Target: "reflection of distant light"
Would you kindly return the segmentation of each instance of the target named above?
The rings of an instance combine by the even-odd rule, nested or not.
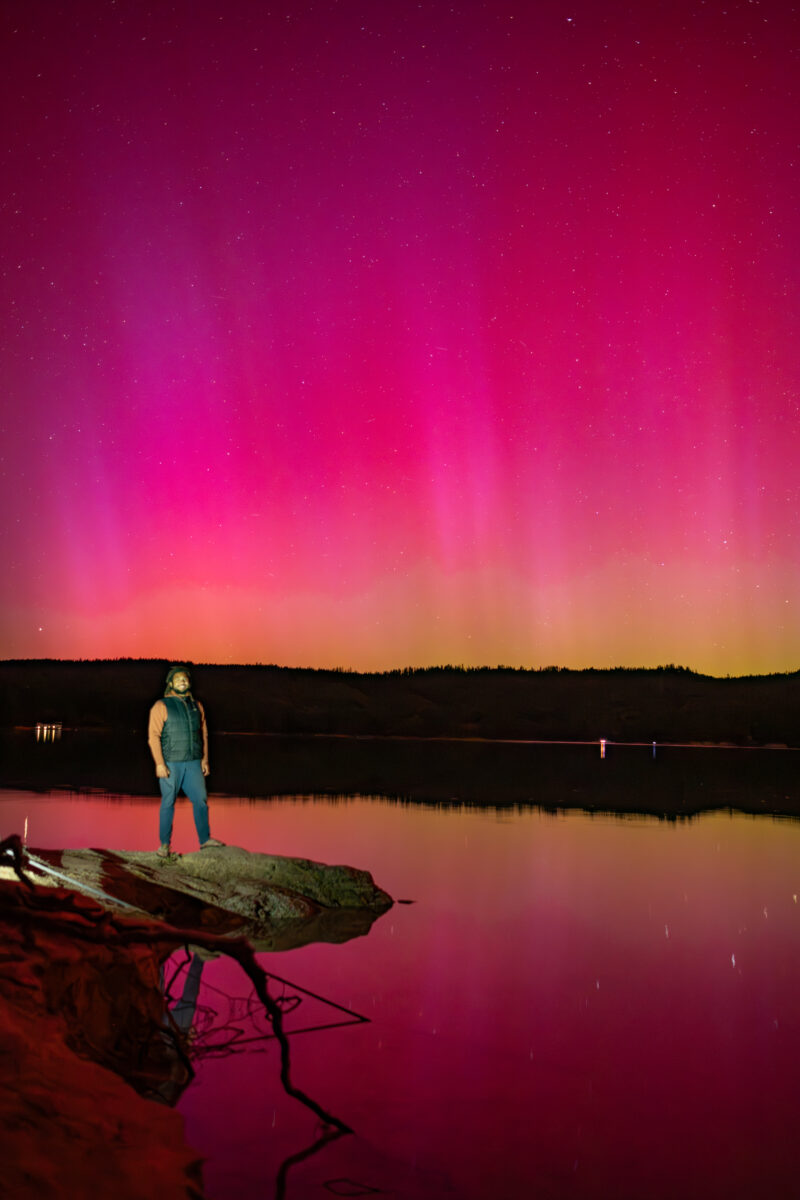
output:
[[[733,967],[737,966],[736,965],[735,954],[731,954],[731,962]]]
[[[600,742],[600,753],[601,759],[605,759],[606,749],[606,739],[601,737]]]
[[[55,723],[49,723],[37,722],[35,729],[35,736],[37,741],[44,740],[44,741],[60,739],[63,727],[61,722]]]

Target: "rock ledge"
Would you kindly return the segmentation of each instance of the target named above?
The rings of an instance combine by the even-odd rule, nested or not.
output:
[[[37,884],[51,884],[85,892],[113,911],[148,916],[180,926],[248,936],[257,950],[285,949],[317,940],[339,942],[367,933],[375,919],[393,905],[392,898],[375,884],[369,872],[342,865],[329,866],[309,860],[251,852],[236,846],[223,846],[165,860],[154,853],[92,849],[27,852],[26,870]]]

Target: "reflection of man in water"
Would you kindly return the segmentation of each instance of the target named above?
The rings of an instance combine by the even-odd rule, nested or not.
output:
[[[162,798],[159,819],[159,856],[169,858],[175,803],[178,793],[182,790],[192,803],[195,825],[201,849],[224,844],[210,836],[205,777],[209,774],[207,725],[203,706],[192,697],[190,673],[185,666],[172,666],[168,672],[164,697],[154,704],[149,714],[148,743],[154,759]]]
[[[160,1072],[153,1085],[156,1095],[152,1098],[159,1099],[171,1106],[175,1105],[194,1076],[190,1063],[191,1045],[194,1038],[192,1026],[194,1021],[204,958],[210,956],[194,952],[184,982],[182,997],[174,1005],[171,1010],[165,1005],[163,1046],[165,1055]],[[165,963],[160,966],[161,987],[165,988]],[[167,993],[164,999],[168,1003],[172,997]]]
[[[193,1023],[203,967],[203,960],[198,953],[193,953],[181,997],[170,1011],[174,1023],[180,1032],[188,1037]]]

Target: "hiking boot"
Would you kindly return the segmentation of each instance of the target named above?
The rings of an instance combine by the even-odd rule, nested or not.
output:
[[[226,844],[214,837],[209,837],[205,842],[200,845],[200,849],[222,847]]]
[[[157,856],[163,859],[168,859],[173,856],[169,844],[161,844],[156,852]]]

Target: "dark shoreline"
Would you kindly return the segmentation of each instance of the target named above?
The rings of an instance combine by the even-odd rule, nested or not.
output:
[[[681,669],[585,671],[439,668],[378,674],[252,666],[199,665],[193,671],[195,693],[206,702],[211,730],[211,794],[262,798],[281,795],[379,796],[402,802],[445,805],[521,806],[683,818],[714,809],[800,817],[795,748],[800,747],[800,691],[798,674],[719,679]],[[89,790],[145,797],[158,794],[144,734],[150,705],[162,692],[166,664],[154,660],[0,662],[0,787]],[[31,728],[40,721],[63,722],[63,737],[47,745],[37,743]],[[607,757],[600,762],[600,738],[607,739]]]
[[[678,667],[573,671],[551,668],[542,670],[433,668],[372,674],[265,666],[199,665],[193,668],[194,691],[207,705],[212,729],[240,733],[505,740],[533,742],[596,742],[601,738],[623,743],[769,745],[800,746],[800,673],[718,679]],[[83,729],[144,730],[150,705],[162,693],[166,664],[157,660],[106,660],[79,662],[48,660],[0,661],[0,728],[28,727],[45,720]]]

